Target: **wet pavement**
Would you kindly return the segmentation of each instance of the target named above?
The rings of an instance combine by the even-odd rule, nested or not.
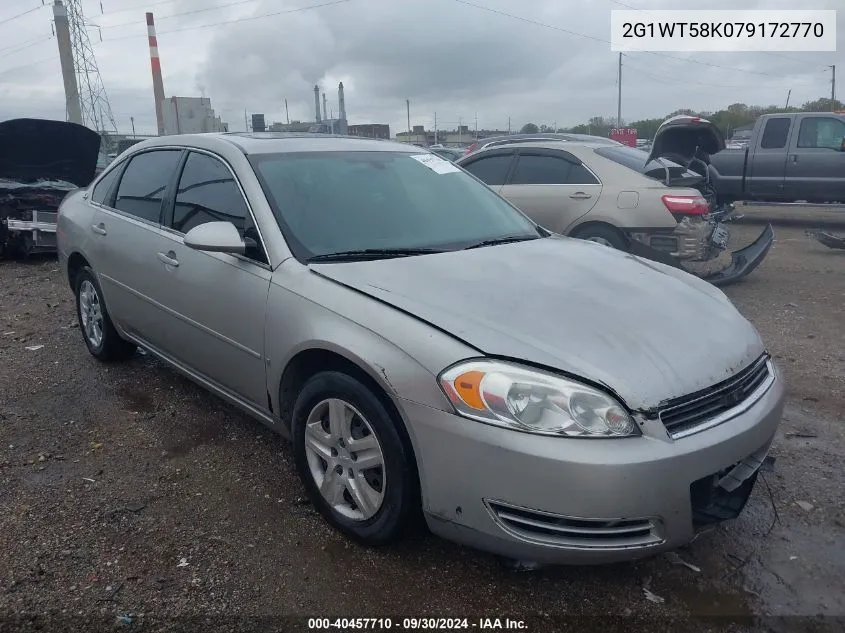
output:
[[[468,618],[467,628],[482,629],[482,618],[522,619],[528,631],[682,630],[687,631],[845,631],[845,366],[845,256],[811,241],[798,229],[776,229],[777,241],[766,261],[749,278],[725,291],[761,332],[788,378],[789,400],[783,424],[770,454],[775,460],[763,474],[745,511],[738,520],[715,528],[675,554],[622,565],[513,571],[493,557],[439,540],[422,530],[401,544],[383,549],[363,549],[330,530],[304,500],[287,444],[260,425],[143,354],[122,365],[101,365],[88,355],[75,322],[72,296],[53,259],[0,264],[0,630],[86,628],[100,622],[105,630],[307,630],[307,617],[393,618],[393,630],[402,630],[402,617]],[[735,227],[737,242],[753,240],[760,227]]]

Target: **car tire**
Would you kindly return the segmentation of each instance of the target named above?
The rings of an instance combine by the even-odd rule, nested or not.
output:
[[[75,291],[78,323],[85,343],[90,353],[100,361],[118,361],[127,359],[134,355],[137,349],[136,345],[120,337],[111,320],[102,297],[102,292],[95,275],[90,267],[85,266],[76,274],[76,286]]]
[[[575,238],[599,243],[604,245],[609,246],[621,251],[628,251],[628,245],[627,241],[620,231],[608,225],[593,224],[578,230],[571,235]]]
[[[305,383],[295,402],[292,419],[292,436],[295,464],[310,501],[328,523],[355,541],[372,546],[385,544],[395,540],[403,533],[419,503],[413,459],[396,425],[402,422],[393,419],[381,399],[367,386],[352,376],[334,371],[317,373]],[[364,460],[371,465],[380,462],[381,466],[361,470],[356,467],[356,460]],[[355,452],[354,443],[363,441],[368,448]]]

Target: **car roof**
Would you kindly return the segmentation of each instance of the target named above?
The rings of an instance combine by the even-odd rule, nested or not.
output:
[[[508,145],[497,145],[483,148],[467,156],[467,158],[479,156],[485,154],[508,149],[547,149],[565,151],[586,151],[608,147],[608,145],[598,142],[568,141],[561,139],[551,139],[547,140],[536,140],[514,143],[512,148]]]
[[[347,136],[315,133],[249,132],[233,132],[229,133],[212,133],[158,136],[131,146],[132,151],[160,146],[181,146],[214,149],[222,145],[238,147],[245,155],[313,151],[319,152],[342,151],[374,151],[404,153],[419,153],[429,151],[423,148],[393,141]]]

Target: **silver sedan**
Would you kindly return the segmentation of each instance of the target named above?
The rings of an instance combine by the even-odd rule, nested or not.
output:
[[[91,186],[68,195],[59,211],[58,238],[61,265],[76,297],[82,336],[89,352],[102,361],[126,360],[139,346],[292,440],[296,465],[311,501],[328,522],[352,538],[373,545],[396,539],[420,509],[433,532],[508,557],[547,563],[594,563],[644,556],[689,542],[702,527],[736,516],[747,499],[781,418],[784,384],[757,333],[719,290],[677,269],[650,263],[593,243],[549,234],[472,176],[426,150],[393,143],[309,135],[213,134],[154,138],[127,149]]]

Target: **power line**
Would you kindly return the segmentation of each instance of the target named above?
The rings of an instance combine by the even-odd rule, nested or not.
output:
[[[259,1],[260,0],[236,0],[236,1],[209,7],[201,8],[168,15],[161,17],[156,17],[157,23],[165,20],[204,12],[218,10]],[[140,24],[138,20],[133,20],[116,24],[104,25],[98,27],[104,29],[110,29]]]
[[[705,87],[711,87],[727,89],[777,89],[777,86],[730,85],[714,84],[705,82],[689,80],[685,78],[681,79],[657,76],[636,66],[632,66],[629,61],[624,67],[631,69],[640,74],[651,78],[663,84],[676,86],[686,84],[699,85]],[[804,83],[789,84],[793,86],[817,86],[817,82],[802,82]]]
[[[26,49],[41,43],[45,41],[49,41],[52,37],[48,37],[44,38],[40,38],[37,40],[24,45],[21,45],[17,48],[7,52],[0,54],[0,58],[2,58],[16,54]]]
[[[58,61],[58,56],[51,56],[53,57],[46,58],[15,67],[0,71],[0,76],[25,68],[26,68],[49,61]]]
[[[23,16],[36,11],[42,8],[47,5],[41,5],[28,10],[16,15],[0,20],[0,25],[5,24]]]
[[[210,28],[274,16],[293,13],[346,3],[352,0],[333,0],[333,1],[291,9],[278,11],[212,23],[203,24],[186,27],[167,30],[158,32],[157,37],[166,34]],[[147,37],[146,33],[107,38],[102,39],[105,42],[117,41],[134,38]]]
[[[164,4],[169,4],[180,0],[158,0],[154,2],[147,2],[140,4],[113,10],[103,11],[100,15],[110,15],[128,12],[140,9],[147,9]]]
[[[52,37],[45,38],[43,37],[35,38],[14,44],[13,44],[0,48],[0,52],[2,52],[12,48],[22,47],[31,43],[41,41],[45,39],[52,39]]]

